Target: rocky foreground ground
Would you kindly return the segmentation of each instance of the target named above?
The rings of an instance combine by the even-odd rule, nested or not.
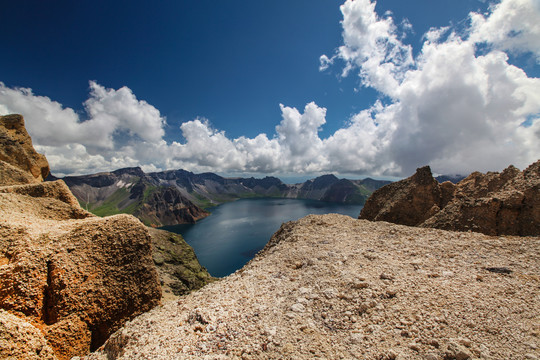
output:
[[[444,359],[540,359],[540,237],[489,236],[477,233],[411,227],[355,219],[339,215],[312,215],[295,222],[284,224],[261,253],[240,271],[176,301],[171,301],[133,320],[113,335],[98,352],[90,355],[85,359],[217,359],[234,358],[257,359]]]

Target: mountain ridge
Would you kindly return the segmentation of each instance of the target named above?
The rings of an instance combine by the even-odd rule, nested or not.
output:
[[[209,172],[198,174],[182,169],[145,173],[139,166],[112,171],[80,176],[69,176],[62,178],[77,198],[82,207],[95,214],[101,216],[123,213],[133,214],[147,225],[156,226],[172,225],[184,223],[193,223],[209,215],[208,208],[242,198],[267,197],[306,199],[355,204],[364,204],[373,191],[389,183],[391,181],[368,179],[359,180],[340,179],[330,173],[298,184],[286,184],[277,177],[269,176],[260,179],[252,177],[248,178],[228,178]],[[53,175],[49,179],[57,179]]]

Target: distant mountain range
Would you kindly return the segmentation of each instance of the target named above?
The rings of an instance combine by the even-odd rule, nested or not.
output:
[[[62,178],[80,202],[81,206],[97,215],[103,216],[121,213],[133,214],[146,224],[156,226],[192,223],[209,215],[208,209],[213,206],[243,198],[264,197],[272,197],[319,200],[352,204],[364,204],[372,192],[391,182],[368,178],[360,180],[340,179],[333,175],[325,175],[297,184],[286,184],[276,177],[266,177],[262,179],[250,178],[225,178],[213,173],[195,174],[185,170],[172,170],[160,172],[146,173],[139,167],[121,169],[111,172],[80,176],[70,176]]]

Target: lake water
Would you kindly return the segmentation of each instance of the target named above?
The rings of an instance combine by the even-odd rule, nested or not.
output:
[[[222,277],[232,273],[240,268],[253,258],[256,253],[264,247],[271,237],[280,227],[282,223],[298,219],[310,214],[317,214],[338,213],[357,218],[362,207],[361,205],[349,205],[309,200],[265,198],[258,198],[254,199],[245,199],[223,204],[211,209],[212,215],[194,224],[167,226],[162,229],[181,234],[188,244],[192,246],[200,262],[213,276]]]

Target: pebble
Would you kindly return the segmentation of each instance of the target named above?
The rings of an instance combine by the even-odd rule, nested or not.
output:
[[[352,284],[352,287],[356,289],[364,289],[369,287],[370,286],[369,283],[363,281],[359,281]]]
[[[326,298],[329,299],[337,297],[338,293],[338,291],[336,289],[332,288],[328,288],[323,291],[323,292]]]
[[[386,273],[381,273],[380,275],[380,279],[387,280],[394,280],[394,276],[392,274]]]
[[[428,341],[428,344],[436,348],[439,348],[440,344],[439,343],[436,339],[432,339]]]
[[[450,357],[451,359],[460,360],[466,360],[471,358],[472,356],[470,352],[467,349],[460,345],[454,342],[449,342],[448,345],[447,352],[446,350],[447,357]]]

